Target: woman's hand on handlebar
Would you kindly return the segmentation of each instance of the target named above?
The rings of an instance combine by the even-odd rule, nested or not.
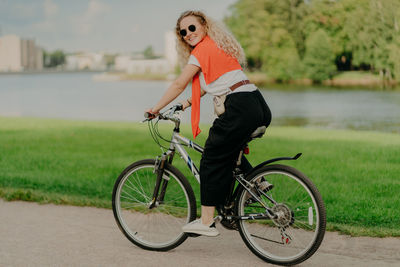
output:
[[[189,100],[184,100],[179,103],[182,105],[182,109],[183,111],[187,108],[191,106],[191,104],[187,101]]]
[[[168,109],[167,111],[160,114],[159,112],[154,112],[154,109],[149,109],[145,110],[144,117],[147,119],[144,121],[148,121],[154,119],[154,118],[159,117],[162,119],[166,119],[170,115],[172,115],[168,113],[174,113],[177,111],[183,110],[183,106],[180,102],[179,104],[173,106]]]
[[[154,112],[151,108],[146,110],[145,109],[144,117],[148,119],[153,119],[160,114],[158,113],[160,112]]]

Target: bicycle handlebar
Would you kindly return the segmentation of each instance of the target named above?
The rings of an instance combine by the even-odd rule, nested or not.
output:
[[[179,111],[183,110],[183,105],[181,104],[176,104],[164,112],[158,114],[154,114],[149,112],[145,112],[144,115],[145,119],[146,118],[143,122],[149,121],[158,117],[161,119],[165,120],[169,120],[176,121],[177,118],[171,116],[177,111]]]

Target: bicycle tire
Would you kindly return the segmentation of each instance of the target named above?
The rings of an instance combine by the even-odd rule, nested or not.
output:
[[[265,193],[274,199],[277,203],[267,202],[266,197],[261,194],[261,198],[276,212],[280,215],[279,219],[259,220],[239,220],[238,223],[240,235],[248,248],[257,256],[267,262],[279,265],[293,265],[301,263],[313,255],[320,245],[324,237],[326,226],[326,213],[322,197],[315,186],[304,174],[292,167],[283,165],[276,164],[263,167],[250,174],[246,179],[252,183],[256,180],[262,177],[275,186],[269,191]],[[236,214],[241,216],[264,211],[265,215],[265,210],[242,186],[238,192],[238,196],[235,202]]]
[[[164,200],[153,208],[149,210],[149,204],[152,199],[154,187],[157,175],[154,171],[155,159],[144,159],[136,162],[128,166],[119,176],[114,185],[112,197],[112,204],[114,216],[119,228],[130,241],[143,249],[159,251],[166,251],[175,248],[187,239],[188,235],[182,232],[182,226],[196,218],[196,202],[194,193],[189,183],[183,174],[175,167],[165,162],[163,178],[168,180],[168,184]]]

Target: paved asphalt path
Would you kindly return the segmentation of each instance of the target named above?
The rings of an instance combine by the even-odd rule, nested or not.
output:
[[[115,223],[112,210],[84,207],[47,205],[25,202],[7,202],[0,199],[0,266],[173,266],[273,266],[264,262],[251,253],[242,241],[238,232],[226,230],[217,225],[222,235],[214,238],[204,237],[190,238],[177,248],[167,252],[155,252],[143,250],[130,243],[120,231]],[[333,233],[327,233],[321,247],[314,256],[299,266],[303,266],[400,266],[400,238],[373,238],[365,237],[353,238]]]

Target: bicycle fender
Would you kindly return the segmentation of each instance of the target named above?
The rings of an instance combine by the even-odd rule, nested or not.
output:
[[[288,160],[297,160],[302,154],[303,153],[299,153],[293,157],[284,157],[274,158],[263,162],[254,167],[246,176],[249,176],[260,168],[264,166],[277,161]]]

